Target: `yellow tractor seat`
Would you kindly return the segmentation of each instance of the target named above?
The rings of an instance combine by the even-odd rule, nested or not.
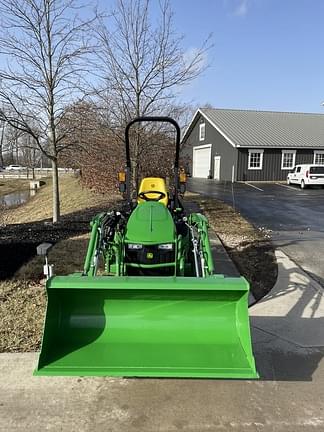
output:
[[[155,200],[160,202],[166,206],[168,205],[168,192],[166,186],[165,180],[163,178],[153,177],[148,177],[143,179],[142,180],[138,192],[138,196],[137,200],[138,204],[145,202],[145,199],[140,197],[141,193],[145,195],[148,200]],[[166,195],[162,198],[160,192]]]

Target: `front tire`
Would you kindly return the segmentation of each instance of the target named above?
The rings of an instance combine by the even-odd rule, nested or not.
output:
[[[301,186],[300,184],[301,188],[301,189],[305,189],[306,188],[306,184],[305,184],[304,180],[301,180]]]
[[[290,179],[288,177],[287,180],[287,185],[291,185]]]

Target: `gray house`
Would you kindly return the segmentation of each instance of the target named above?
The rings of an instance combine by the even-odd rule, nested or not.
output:
[[[248,181],[272,181],[285,180],[289,171],[297,164],[307,163],[318,164],[324,164],[324,115],[316,114],[281,112],[216,109],[199,109],[195,114],[182,139],[182,152],[181,156],[190,161],[188,168],[192,177],[203,178],[212,178],[217,180]]]

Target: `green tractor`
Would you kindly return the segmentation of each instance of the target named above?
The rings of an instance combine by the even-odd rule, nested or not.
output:
[[[251,344],[248,311],[248,282],[242,277],[227,277],[214,273],[213,261],[208,234],[208,221],[201,213],[186,214],[179,195],[184,193],[185,179],[179,168],[180,129],[175,121],[167,117],[141,117],[133,120],[126,127],[125,135],[127,168],[125,173],[120,173],[121,189],[127,197],[127,205],[124,211],[113,210],[97,215],[91,222],[92,229],[85,260],[83,273],[50,277],[46,284],[48,303],[41,351],[35,375],[168,377],[239,378],[257,378]],[[135,204],[131,198],[131,165],[129,143],[129,129],[136,122],[159,121],[172,123],[176,130],[176,153],[174,167],[174,189],[172,193],[167,190],[165,179],[152,177],[142,179]]]

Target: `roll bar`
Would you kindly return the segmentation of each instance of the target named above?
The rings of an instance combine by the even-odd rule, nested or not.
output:
[[[180,128],[177,122],[173,119],[169,117],[165,116],[142,116],[134,119],[128,123],[125,129],[125,137],[126,155],[127,179],[126,184],[128,200],[129,202],[131,201],[130,192],[131,161],[130,154],[129,131],[132,125],[136,123],[147,122],[159,122],[170,123],[175,127],[176,131],[176,146],[174,167],[175,183],[175,199],[178,203],[178,190],[179,186],[178,177],[179,162],[180,142]]]

